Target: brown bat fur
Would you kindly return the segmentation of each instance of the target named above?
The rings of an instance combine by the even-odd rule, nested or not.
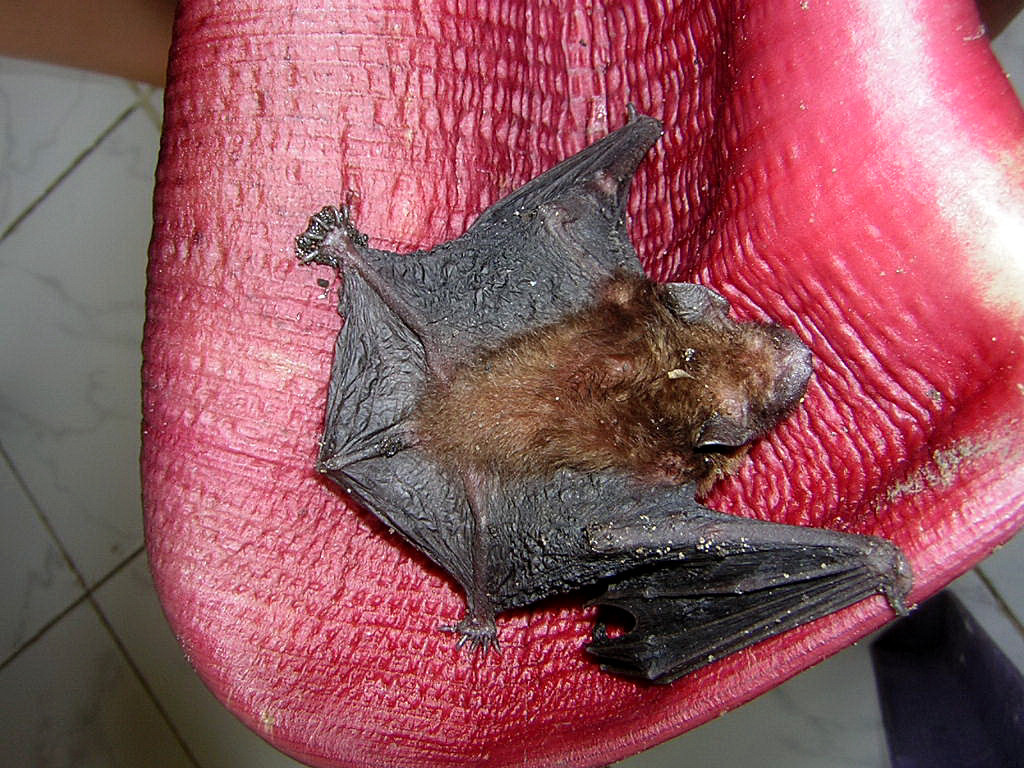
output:
[[[562,467],[585,471],[621,470],[647,482],[677,484],[695,481],[703,495],[717,479],[736,470],[752,441],[779,421],[802,397],[810,367],[808,353],[792,333],[777,326],[734,322],[721,311],[708,313],[696,323],[682,320],[667,289],[642,277],[619,275],[606,282],[591,305],[557,323],[524,333],[455,372],[446,382],[432,381],[417,407],[416,433],[423,446],[448,466],[472,468],[505,477],[551,474]]]

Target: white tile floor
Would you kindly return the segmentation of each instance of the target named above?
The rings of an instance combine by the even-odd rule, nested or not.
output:
[[[0,501],[4,534],[0,634],[0,765],[46,768],[54,766],[280,767],[299,765],[265,744],[220,707],[188,667],[164,621],[151,586],[143,550],[137,460],[139,445],[139,375],[146,249],[150,234],[152,178],[158,149],[161,92],[118,79],[0,58]],[[861,643],[721,719],[620,764],[623,768],[785,766],[792,768],[888,766],[866,642]],[[1018,538],[956,584],[956,591],[1012,658],[1024,666],[1024,579],[1020,567],[1024,538]],[[1024,19],[1022,15],[996,44],[1005,66],[1024,84]]]

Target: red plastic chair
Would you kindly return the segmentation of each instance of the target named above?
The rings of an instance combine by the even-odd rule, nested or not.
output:
[[[393,250],[427,246],[456,235],[492,200],[622,123],[627,101],[665,121],[666,134],[634,183],[631,232],[653,277],[700,280],[725,293],[742,316],[771,317],[797,330],[816,354],[815,373],[803,408],[759,446],[739,476],[721,485],[709,503],[724,511],[891,537],[905,550],[916,572],[915,600],[922,599],[977,562],[1024,524],[1024,115],[989,48],[970,0],[753,2],[397,3],[197,0],[180,4],[173,47],[157,190],[146,327],[144,480],[148,542],[154,576],[169,620],[200,675],[229,708],[277,747],[316,766],[600,765],[630,755],[741,704],[878,627],[892,615],[879,597],[724,659],[668,687],[645,687],[601,673],[583,654],[592,619],[570,601],[499,619],[502,655],[474,659],[437,628],[458,618],[463,604],[449,579],[368,515],[349,505],[313,471],[337,317],[335,295],[292,258],[292,240],[319,206],[347,199],[372,243]]]

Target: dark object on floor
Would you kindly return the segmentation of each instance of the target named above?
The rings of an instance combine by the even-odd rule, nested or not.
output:
[[[324,208],[296,241],[299,259],[345,270],[341,312],[346,320],[336,347],[319,468],[368,509],[421,549],[453,576],[467,595],[468,616],[454,628],[461,641],[488,648],[496,642],[495,614],[598,583],[608,589],[595,603],[627,613],[627,633],[611,636],[600,622],[588,650],[608,670],[665,683],[750,644],[881,592],[898,611],[910,584],[909,568],[897,548],[882,539],[770,523],[716,513],[697,504],[695,495],[738,464],[749,445],[797,405],[810,374],[810,354],[794,334],[776,326],[733,322],[725,299],[700,285],[655,285],[645,278],[626,232],[625,209],[635,169],[662,132],[657,120],[632,114],[629,124],[535,179],[484,212],[462,237],[429,250],[403,255],[372,249],[342,209]]]
[[[884,722],[893,768],[1007,768],[1024,765],[1024,677],[954,596],[944,591],[887,630],[871,647]]]

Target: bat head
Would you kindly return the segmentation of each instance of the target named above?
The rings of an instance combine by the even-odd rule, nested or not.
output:
[[[778,326],[753,323],[736,323],[726,318],[728,325],[704,351],[709,362],[698,380],[701,391],[679,396],[696,400],[696,412],[691,423],[692,448],[704,471],[699,482],[701,492],[706,493],[717,479],[736,470],[751,444],[769,431],[797,405],[804,394],[811,371],[810,352],[794,333]]]
[[[751,442],[774,426],[802,397],[810,372],[810,354],[794,334],[778,326],[735,322],[728,317],[728,303],[720,295],[696,285],[659,286],[641,276],[621,274],[608,279],[588,306],[556,323],[526,332],[460,369],[449,380],[433,382],[419,404],[415,421],[418,442],[446,465],[505,476],[548,475],[561,468],[589,471],[617,470],[655,484],[683,484],[697,480],[703,490],[737,466]]]
[[[643,478],[656,483],[697,482],[705,493],[718,478],[735,470],[753,441],[765,434],[793,409],[804,394],[811,371],[810,351],[793,332],[774,324],[739,323],[728,317],[728,301],[709,289],[691,284],[656,285],[645,280],[619,277],[604,288],[599,304],[605,330],[603,342],[610,345],[603,368],[617,373],[604,395],[622,406],[616,422],[643,425],[647,432],[632,471]]]

